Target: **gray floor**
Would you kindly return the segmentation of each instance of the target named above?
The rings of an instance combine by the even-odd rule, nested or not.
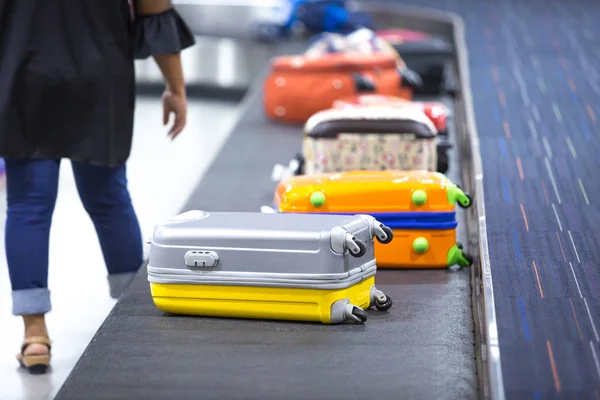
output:
[[[22,320],[11,315],[11,294],[4,249],[4,230],[0,228],[0,400],[40,400],[53,398],[115,303],[110,297],[106,277],[106,270],[94,228],[79,199],[70,164],[65,161],[61,167],[58,197],[54,215],[50,241],[50,267],[49,282],[54,309],[46,317],[53,346],[52,369],[47,375],[33,376],[19,368],[15,357],[23,337]],[[132,154],[128,164],[128,178],[131,195],[145,238],[151,233],[155,221],[172,215],[180,209],[199,178],[207,168],[212,159],[196,157],[196,149],[201,148],[214,155],[218,152],[231,130],[236,112],[236,104],[189,99],[188,124],[184,132],[173,142],[166,136],[167,128],[162,126],[162,111],[160,97],[152,98],[138,98],[135,123],[135,130]],[[0,177],[0,226],[4,226],[6,205],[4,188]]]
[[[383,398],[438,399],[474,398],[477,390],[470,291],[470,271],[464,270],[457,273],[446,271],[379,271],[376,284],[394,299],[396,305],[387,313],[370,312],[369,321],[363,326],[339,326],[168,316],[156,309],[152,303],[146,278],[142,272],[114,309],[76,366],[56,399],[139,399],[197,399],[200,395],[204,399],[364,399],[376,395]],[[255,86],[245,102],[245,109],[238,124],[186,205],[185,209],[232,210],[257,211],[261,205],[270,204],[275,183],[269,180],[273,163],[285,162],[298,151],[301,138],[300,128],[267,123],[262,115],[260,86]],[[454,178],[458,171],[451,171]]]

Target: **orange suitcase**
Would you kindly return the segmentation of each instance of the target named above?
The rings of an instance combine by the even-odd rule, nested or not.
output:
[[[358,107],[386,107],[409,108],[414,108],[423,111],[428,118],[432,121],[436,128],[439,135],[447,136],[447,122],[449,111],[447,107],[442,102],[420,102],[410,101],[399,97],[379,95],[370,95],[366,94],[353,96],[336,100],[333,104],[333,108],[340,109]]]
[[[333,53],[316,56],[302,55],[277,57],[272,61],[270,73],[265,81],[263,100],[264,111],[269,119],[294,123],[304,123],[316,112],[330,108],[333,102],[340,98],[366,92],[390,95],[412,100],[415,81],[409,77],[414,73],[406,69],[398,68],[396,56],[384,53],[365,54],[357,52]]]
[[[370,214],[394,231],[394,240],[386,246],[375,245],[375,254],[378,267],[387,268],[444,268],[456,265],[463,267],[472,265],[473,259],[456,240],[456,229],[457,225],[455,205],[465,208],[472,204],[472,198],[441,173],[422,171],[408,171],[389,170],[385,171],[356,171],[292,177],[279,182],[274,194],[273,207],[276,212],[305,213]]]

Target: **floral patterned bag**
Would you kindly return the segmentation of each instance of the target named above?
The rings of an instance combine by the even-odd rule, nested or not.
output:
[[[303,144],[304,171],[307,175],[355,170],[419,170],[438,171],[438,138],[435,126],[422,110],[415,108],[402,109],[391,107],[354,107],[343,109],[331,109],[320,112],[311,117],[305,125]]]

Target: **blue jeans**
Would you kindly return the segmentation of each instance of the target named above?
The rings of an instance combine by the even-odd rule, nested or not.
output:
[[[50,293],[48,285],[49,239],[51,222],[57,195],[60,160],[21,160],[6,160],[7,216],[5,234],[5,248],[12,288],[13,315],[22,315],[46,313],[51,310]],[[116,297],[143,263],[143,251],[140,227],[128,192],[125,166],[115,167],[96,166],[80,162],[72,162],[74,175],[80,198],[96,229],[109,275],[112,296]]]

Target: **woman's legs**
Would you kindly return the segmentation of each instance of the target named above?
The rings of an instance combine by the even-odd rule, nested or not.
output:
[[[13,292],[13,314],[23,316],[25,327],[25,337],[48,336],[44,319],[44,314],[51,310],[50,293],[47,287],[50,226],[57,195],[60,160],[26,160],[6,160],[7,196],[7,214],[5,234],[6,255]],[[117,297],[143,262],[143,252],[140,228],[127,189],[125,167],[110,168],[74,162],[73,167],[79,193],[85,208],[94,222],[109,273],[112,297]],[[50,351],[46,345],[34,343],[26,347],[24,355],[46,354]]]
[[[73,170],[79,194],[84,206],[95,226],[109,275],[109,283],[112,297],[118,297],[143,262],[143,247],[140,227],[128,192],[125,166],[115,167],[107,167],[78,162],[73,162]]]
[[[5,234],[5,242],[6,254],[12,288],[13,306],[13,315],[23,315],[25,326],[25,337],[39,336],[48,337],[43,315],[51,309],[50,293],[47,287],[48,273],[49,239],[50,227],[57,194],[60,161],[56,160],[28,160],[6,160],[7,200],[7,214]],[[48,352],[48,348],[42,345],[32,344],[26,348],[25,354],[44,354]]]

